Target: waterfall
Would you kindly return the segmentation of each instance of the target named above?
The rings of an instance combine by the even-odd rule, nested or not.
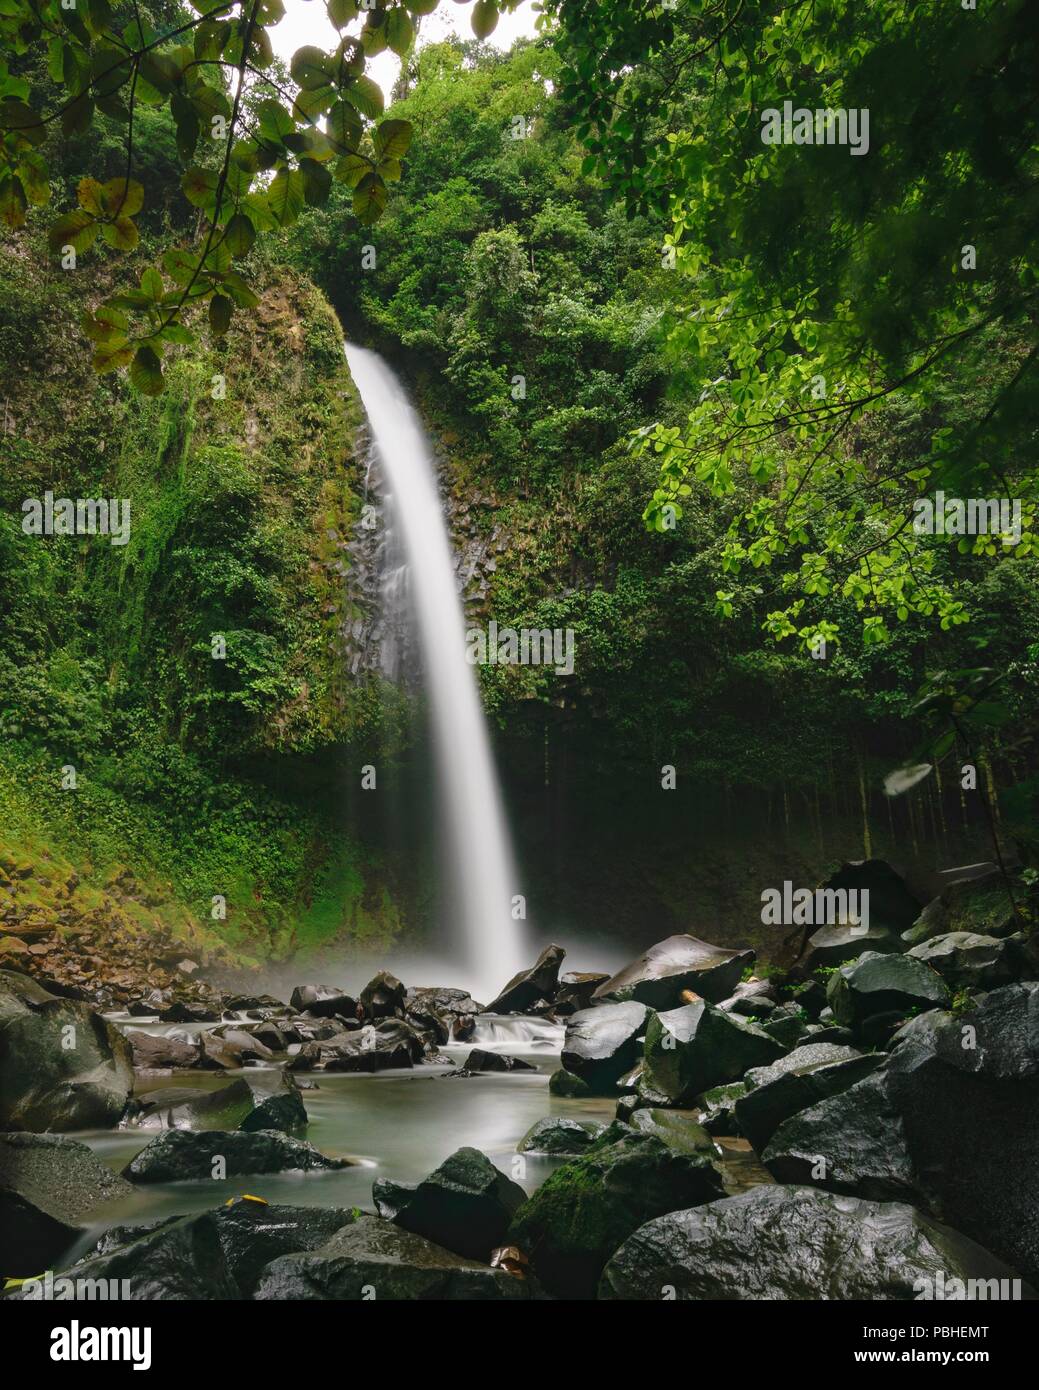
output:
[[[431,452],[423,427],[398,378],[375,352],[346,343],[347,362],[368,417],[374,450],[387,488],[384,500],[407,570],[407,586],[414,611],[429,700],[437,774],[445,812],[451,901],[458,904],[462,921],[449,934],[458,976],[449,983],[464,983],[485,1003],[525,964],[518,926],[511,914],[512,897],[519,891],[492,754],[473,666],[466,660],[463,609],[456,585],[452,555]]]

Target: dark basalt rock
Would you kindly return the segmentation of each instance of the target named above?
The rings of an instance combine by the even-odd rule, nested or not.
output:
[[[1014,938],[1003,939],[966,932],[953,932],[927,939],[911,949],[908,955],[924,962],[937,972],[951,989],[990,990],[1012,983],[1017,973],[1017,956]]]
[[[760,1154],[781,1123],[792,1115],[850,1087],[877,1068],[884,1059],[883,1054],[863,1054],[851,1047],[822,1043],[812,1043],[798,1047],[785,1057],[765,1068],[752,1069],[745,1074],[746,1094],[735,1102],[735,1117],[741,1134],[745,1135]]]
[[[856,959],[867,951],[886,954],[899,954],[905,950],[905,944],[897,933],[886,928],[872,925],[864,931],[861,926],[837,925],[821,927],[809,937],[808,952],[802,964],[807,974],[820,969],[829,969]]]
[[[499,1014],[526,1013],[541,999],[550,1000],[555,996],[558,986],[558,973],[565,954],[564,949],[551,944],[542,951],[533,967],[514,976],[494,1000],[486,1006],[486,1012]]]
[[[758,1021],[762,1032],[786,1048],[793,1048],[806,1038],[809,1025],[806,1017],[800,1006],[791,1001],[777,1006],[767,1018]]]
[[[737,1013],[747,1017],[763,1019],[768,1017],[776,1008],[779,1002],[773,985],[766,979],[754,979],[737,984],[731,996],[719,1003],[718,1007],[724,1011]]]
[[[226,1177],[300,1170],[305,1171],[334,1169],[351,1166],[349,1160],[328,1157],[306,1142],[272,1131],[245,1132],[172,1130],[160,1135],[143,1148],[122,1171],[134,1183],[170,1182],[213,1178],[213,1159],[218,1155],[224,1160]]]
[[[479,1150],[462,1146],[416,1187],[414,1192],[392,1217],[397,1225],[467,1258],[487,1260],[494,1249],[502,1244],[511,1218],[526,1198],[523,1189],[503,1174]]]
[[[308,1123],[308,1115],[299,1091],[292,1086],[283,1090],[257,1099],[255,1106],[239,1125],[239,1130],[244,1132],[275,1131],[288,1134],[305,1128]]]
[[[607,974],[599,972],[569,972],[560,976],[558,992],[554,1000],[553,1011],[557,1016],[565,1016],[592,1006],[594,991],[610,978]]]
[[[511,1055],[504,1055],[478,1048],[473,1048],[463,1064],[464,1069],[470,1072],[509,1072],[516,1071],[537,1072],[537,1067],[518,1057]]]
[[[0,970],[0,1130],[65,1131],[114,1126],[121,1117],[134,1085],[130,1045],[115,1028],[85,1004],[52,995],[26,976]]]
[[[363,1216],[338,1231],[325,1245],[309,1253],[289,1255],[274,1260],[265,1269],[254,1296],[259,1300],[367,1300],[373,1296],[380,1301],[481,1301],[526,1299],[532,1295],[528,1281],[506,1272],[462,1258],[380,1217]]]
[[[615,1123],[585,1154],[559,1167],[518,1211],[508,1232],[508,1242],[524,1251],[537,1278],[550,1293],[562,1298],[592,1299],[605,1261],[627,1238],[654,1216],[717,1199],[723,1194],[721,1179],[710,1161],[701,1155],[676,1153],[652,1135],[636,1134]]]
[[[366,1018],[374,1020],[398,1017],[404,1012],[406,991],[401,981],[387,971],[380,971],[362,990],[359,1001]]]
[[[222,1008],[219,1001],[195,1001],[178,999],[158,1011],[159,1021],[173,1023],[185,1023],[189,1022],[200,1023],[219,1022],[222,1016]]]
[[[407,1184],[380,1178],[373,1181],[372,1200],[378,1215],[391,1221],[412,1197],[418,1184]]]
[[[767,1065],[779,1058],[785,1049],[757,1025],[732,1013],[725,1013],[704,1001],[650,1016],[646,1034],[643,1077],[639,1087],[642,1093],[663,1096],[667,1103],[678,1105],[693,1101],[695,1095],[719,1085],[739,1080],[750,1067]]]
[[[30,1276],[51,1267],[77,1237],[85,1220],[107,1202],[129,1195],[132,1187],[93,1155],[85,1145],[59,1134],[0,1133],[0,1268],[10,1277]]]
[[[153,1035],[131,1030],[126,1036],[132,1047],[134,1068],[143,1069],[189,1068],[197,1065],[201,1056],[201,1048],[198,1042],[169,1035]]]
[[[1039,1213],[1034,1194],[1039,1188],[1039,983],[1029,981],[987,994],[973,1011],[956,1014],[932,1011],[911,1020],[896,1034],[890,1056],[875,1072],[846,1091],[794,1115],[779,1127],[763,1154],[763,1162],[780,1182],[817,1181],[819,1186],[871,1199],[910,1201],[984,1245],[1034,1282],[1039,1276]],[[819,1155],[826,1158],[825,1177],[819,1177]]]
[[[626,1073],[634,1067],[640,1055],[640,1039],[645,1030],[649,1012],[642,1003],[632,1002],[601,1005],[573,1014],[567,1021],[561,1060],[563,1069],[581,1079],[594,1092],[607,1095]]]
[[[999,938],[1011,935],[1019,929],[1020,923],[1011,908],[1003,878],[994,864],[990,871],[950,882],[937,898],[928,903],[914,923],[902,932],[903,943],[914,946],[934,937],[956,932],[964,932]]]
[[[637,1133],[653,1135],[676,1153],[702,1154],[712,1159],[718,1151],[710,1135],[700,1122],[698,1110],[687,1110],[641,1107],[634,1110],[626,1123]]]
[[[605,1126],[591,1122],[584,1124],[572,1119],[554,1116],[548,1116],[535,1122],[517,1145],[517,1152],[575,1155],[585,1152],[604,1132]]]
[[[741,1081],[712,1088],[696,1097],[696,1104],[701,1114],[701,1124],[710,1135],[740,1136],[740,1131],[735,1112],[735,1102],[747,1093],[747,1085]]]
[[[909,956],[866,952],[855,961],[839,968],[831,977],[827,989],[827,997],[837,1023],[858,1031],[871,1016],[888,1015],[895,1019],[906,1016],[911,1010],[921,1011],[946,1006],[950,1001],[949,990],[939,974],[924,962]]]
[[[410,1068],[424,1057],[424,1047],[420,1033],[406,1019],[386,1018],[375,1025],[367,1026],[355,1034],[341,1036],[322,1044],[320,1053],[326,1071],[371,1072],[389,1069]]]
[[[550,1075],[549,1082],[549,1090],[550,1094],[566,1098],[584,1098],[593,1095],[592,1090],[589,1084],[573,1073],[568,1071],[564,1068],[559,1068]]]
[[[238,1078],[215,1090],[175,1087],[149,1092],[140,1098],[141,1109],[127,1127],[150,1130],[179,1129],[197,1130],[238,1128],[255,1108],[254,1092],[243,1078]]]
[[[716,1300],[914,1300],[924,1296],[936,1297],[939,1283],[945,1298],[957,1297],[951,1280],[1008,1280],[1006,1297],[1013,1296],[1013,1270],[966,1237],[904,1204],[868,1202],[806,1188],[766,1186],[694,1209],[663,1215],[645,1224],[626,1241],[605,1266],[599,1288],[601,1299],[709,1301]]]
[[[300,1013],[307,1013],[314,1017],[324,1018],[340,1014],[346,1016],[354,1014],[356,1010],[356,1000],[338,987],[323,985],[302,985],[294,988],[290,998],[290,1007]]]
[[[656,944],[594,991],[593,1000],[625,1001],[634,1000],[656,1010],[676,1008],[682,1001],[683,991],[690,991],[713,1002],[719,1002],[731,996],[745,968],[754,962],[755,953],[748,949],[735,950],[710,944],[688,934],[677,934]]]

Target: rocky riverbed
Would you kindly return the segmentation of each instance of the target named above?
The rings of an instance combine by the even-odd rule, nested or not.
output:
[[[752,954],[676,934],[611,976],[564,971],[564,952],[552,946],[486,1005],[457,988],[408,985],[383,970],[354,994],[335,983],[301,983],[288,998],[221,993],[189,972],[119,1001],[13,971],[0,972],[0,1257],[9,1299],[45,1297],[54,1280],[109,1281],[131,1299],[713,1299],[918,1299],[934,1288],[1005,1289],[1027,1298],[1039,1277],[1039,994],[1035,944],[1025,919],[992,920],[990,884],[956,885],[933,904],[916,904],[887,865],[872,861],[842,868],[839,881],[873,887],[870,932],[839,925],[817,930],[784,968],[758,969]]]

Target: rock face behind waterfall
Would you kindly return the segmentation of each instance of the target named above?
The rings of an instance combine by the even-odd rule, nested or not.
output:
[[[673,1009],[683,1002],[683,991],[690,991],[717,1004],[732,995],[744,969],[754,961],[754,951],[715,946],[690,935],[678,934],[657,943],[629,965],[595,989],[592,1001],[635,1001],[657,1010]]]
[[[54,996],[24,975],[0,971],[0,1129],[67,1131],[116,1125],[124,1110],[134,1083],[130,1045],[102,1016],[82,1003]]]

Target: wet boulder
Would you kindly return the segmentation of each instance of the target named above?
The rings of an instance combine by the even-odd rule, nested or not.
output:
[[[641,1051],[641,1041],[650,1014],[644,1004],[632,1002],[601,1005],[575,1013],[567,1021],[561,1060],[563,1069],[583,1081],[593,1093],[608,1094],[637,1062]]]
[[[393,1219],[414,1194],[417,1184],[407,1184],[383,1178],[373,1181],[372,1194],[372,1201],[378,1215],[388,1220]]]
[[[675,1153],[700,1154],[713,1157],[718,1151],[709,1133],[699,1121],[699,1112],[695,1110],[666,1109],[651,1107],[640,1107],[633,1110],[627,1123],[634,1132],[655,1136]]]
[[[801,965],[808,974],[820,969],[830,969],[856,959],[866,952],[897,954],[905,950],[905,944],[897,933],[887,928],[870,924],[867,929],[859,925],[839,924],[821,927],[811,935],[808,941],[808,951]]]
[[[305,1128],[308,1123],[308,1115],[299,1090],[293,1086],[288,1086],[271,1094],[256,1097],[254,1106],[237,1127],[243,1132],[274,1131],[289,1134]]]
[[[889,1058],[869,1076],[843,1092],[798,1113],[781,1124],[763,1153],[764,1164],[780,1182],[818,1182],[818,1186],[874,1200],[907,1200],[973,1238],[1034,1282],[1039,1276],[1039,1212],[1033,1196],[1039,1188],[1039,983],[1027,982],[987,993],[974,1009],[957,1014],[932,1010],[907,1022],[896,1034]],[[825,1158],[825,1176],[820,1176],[819,1157]]]
[[[237,1078],[228,1084],[213,1090],[199,1088],[169,1087],[147,1093],[140,1098],[140,1109],[126,1127],[150,1130],[175,1129],[201,1130],[238,1128],[255,1107],[253,1091],[243,1078]]]
[[[131,1030],[126,1036],[132,1048],[133,1064],[136,1069],[161,1070],[176,1068],[189,1068],[197,1065],[201,1057],[201,1045],[195,1040],[171,1035],[155,1035]]]
[[[410,1068],[424,1057],[424,1045],[417,1029],[404,1019],[384,1018],[376,1025],[368,1025],[356,1033],[335,1038],[321,1044],[321,1057],[325,1070],[348,1072],[374,1072],[391,1069]]]
[[[724,1011],[737,1013],[747,1017],[763,1019],[774,1011],[778,1003],[774,987],[768,980],[754,979],[737,984],[731,996],[719,1003],[718,1007]]]
[[[1019,929],[1020,922],[1012,908],[1002,875],[996,866],[981,865],[964,870],[961,878],[952,878],[937,897],[931,900],[916,919],[902,934],[903,943],[914,946],[934,937],[960,932],[999,938],[1011,935]]]
[[[695,1096],[716,1086],[739,1080],[750,1067],[769,1065],[783,1055],[785,1048],[756,1024],[735,1014],[725,1013],[703,1000],[697,1003],[650,1016],[646,1034],[643,1075],[639,1092],[652,1096],[662,1096],[668,1104],[679,1105],[692,1102]]]
[[[244,1132],[172,1130],[164,1133],[149,1142],[123,1169],[124,1176],[134,1183],[148,1183],[211,1179],[217,1174],[228,1177],[292,1171],[330,1170],[351,1166],[349,1160],[327,1157],[307,1142],[273,1131]]]
[[[927,939],[909,950],[908,955],[924,962],[938,973],[951,989],[990,990],[1011,983],[1015,979],[1017,960],[1014,939],[990,937],[968,932],[953,932]]]
[[[586,1009],[592,1005],[594,991],[610,978],[607,974],[600,972],[567,972],[559,977],[559,988],[554,1000],[553,1009],[554,1014],[561,1017]]]
[[[306,1013],[317,1018],[329,1018],[336,1015],[349,1016],[355,1013],[358,1001],[337,987],[324,985],[302,985],[294,988],[290,998],[290,1007],[298,1013]]]
[[[763,1032],[786,1048],[792,1048],[805,1038],[809,1025],[807,1016],[801,1007],[792,1000],[776,1006],[767,1017],[756,1020]]]
[[[922,1298],[965,1297],[968,1280],[985,1281],[983,1296],[1014,1297],[1014,1271],[975,1242],[904,1204],[866,1201],[807,1188],[761,1186],[735,1197],[660,1216],[639,1228],[617,1251],[603,1270],[598,1296],[604,1300],[657,1301],[664,1297],[683,1301],[816,1300],[910,1301]],[[953,1280],[963,1281],[957,1294]],[[990,1286],[988,1280],[1008,1282]]]
[[[735,1112],[735,1103],[747,1093],[747,1085],[741,1081],[711,1088],[696,1098],[696,1104],[700,1112],[701,1123],[706,1131],[712,1135],[739,1136],[740,1132]]]
[[[596,988],[592,998],[597,1001],[636,1001],[656,1010],[672,1009],[682,1003],[684,993],[690,992],[716,1003],[731,996],[745,969],[753,963],[756,954],[751,950],[716,946],[687,934],[677,934],[657,943],[615,975]]]
[[[516,1071],[537,1072],[536,1066],[514,1055],[505,1055],[478,1048],[473,1048],[462,1066],[467,1072],[511,1072]]]
[[[851,1047],[822,1043],[811,1043],[801,1046],[767,1067],[750,1069],[745,1076],[746,1093],[734,1103],[735,1117],[741,1134],[747,1137],[759,1154],[781,1123],[795,1113],[848,1088],[876,1069],[884,1059],[882,1054],[864,1054]]]
[[[586,1098],[593,1094],[592,1090],[588,1083],[580,1077],[564,1068],[558,1068],[549,1078],[549,1093],[564,1098]]]
[[[406,992],[402,982],[387,971],[381,971],[364,987],[359,997],[359,1003],[366,1019],[375,1020],[399,1017],[404,1013]]]
[[[572,1119],[558,1116],[547,1116],[535,1122],[517,1145],[517,1152],[524,1153],[576,1155],[585,1152],[603,1132],[605,1127],[593,1122],[582,1123]]]
[[[827,989],[827,996],[836,1022],[857,1031],[872,1017],[884,1015],[904,1017],[911,1012],[946,1007],[950,1001],[950,992],[939,974],[923,961],[907,955],[890,955],[867,951],[855,961],[841,967],[831,976]]]
[[[538,1280],[558,1298],[592,1299],[605,1262],[638,1228],[664,1212],[692,1207],[724,1195],[720,1176],[708,1158],[700,1154],[677,1153],[653,1135],[630,1132],[615,1124],[584,1154],[560,1166],[517,1212],[509,1231],[509,1242],[525,1253]]]
[[[313,1251],[280,1257],[265,1267],[254,1296],[257,1300],[295,1301],[324,1300],[340,1302],[371,1299],[372,1295],[379,1301],[466,1301],[521,1300],[530,1297],[530,1283],[500,1268],[492,1268],[457,1255],[389,1221],[376,1216],[363,1216],[336,1232],[326,1244]]]
[[[541,1000],[552,1000],[557,992],[559,970],[565,955],[564,950],[556,945],[549,945],[542,951],[534,965],[528,970],[520,972],[512,978],[495,999],[488,1004],[485,1011],[492,1014],[526,1013]]]
[[[132,1053],[128,1042],[112,1025],[83,1003],[55,996],[24,975],[0,970],[0,1130],[65,1131],[114,1126],[122,1115],[133,1087]]]
[[[84,1145],[59,1134],[0,1133],[0,1267],[7,1276],[22,1277],[50,1268],[78,1236],[87,1220],[107,1203],[131,1194],[131,1186],[104,1164]]]
[[[523,1189],[499,1171],[484,1154],[474,1148],[462,1146],[417,1186],[393,1217],[395,1224],[466,1258],[487,1260],[494,1249],[502,1244],[511,1219],[526,1197]]]

